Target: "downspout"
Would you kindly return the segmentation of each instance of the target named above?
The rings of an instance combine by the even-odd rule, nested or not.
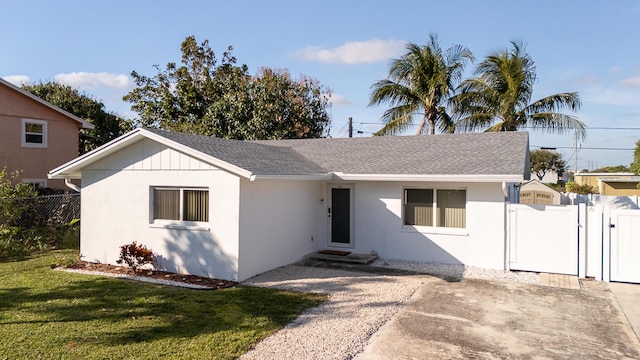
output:
[[[507,187],[506,182],[502,182],[502,189],[504,197],[503,208],[503,262],[503,269],[510,272],[510,256],[509,231],[510,229],[508,225],[509,217],[508,213],[509,205],[509,196]]]
[[[80,193],[81,189],[81,187],[72,183],[69,178],[65,178],[64,181],[66,186],[79,193]]]
[[[502,182],[502,189],[505,199],[505,200],[509,200],[509,193],[508,191],[506,182]]]

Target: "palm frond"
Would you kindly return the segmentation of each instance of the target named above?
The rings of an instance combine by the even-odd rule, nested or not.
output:
[[[392,135],[396,135],[403,132],[407,130],[413,126],[413,116],[410,114],[405,114],[407,115],[396,117],[396,118],[385,123],[385,124],[381,129],[374,133],[375,136]]]
[[[580,121],[574,116],[552,112],[546,112],[544,113],[537,113],[530,116],[529,124],[534,129],[543,129],[550,133],[555,133],[562,134],[574,131],[581,140],[586,139],[586,128],[584,123]]]
[[[580,109],[581,105],[581,99],[577,92],[572,92],[570,93],[561,93],[548,96],[538,100],[527,106],[526,111],[531,114],[534,114],[540,112],[555,112],[567,107],[574,112]]]
[[[426,114],[428,122],[434,123],[441,128],[448,128],[448,124],[437,124],[451,118],[438,116],[439,108],[445,109],[461,78],[466,61],[473,59],[471,52],[466,48],[459,46],[452,47],[443,52],[438,42],[437,35],[431,33],[427,43],[424,47],[413,43],[406,44],[407,52],[399,58],[392,61],[387,79],[378,81],[373,84],[369,102],[369,106],[387,103],[392,107],[383,114],[382,118],[386,129],[392,121],[408,115],[407,109],[413,109],[413,115],[420,113]]]

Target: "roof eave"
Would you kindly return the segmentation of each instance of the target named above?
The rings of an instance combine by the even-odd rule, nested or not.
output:
[[[330,173],[325,173],[323,174],[262,174],[264,175],[257,174],[251,175],[249,179],[250,181],[263,180],[295,180],[310,181],[325,180],[329,180],[333,179],[333,175]]]
[[[520,182],[524,180],[523,175],[499,174],[495,175],[457,174],[453,175],[443,174],[346,174],[339,172],[333,174],[338,179],[348,181],[404,181],[435,182],[474,182],[479,183],[512,182]]]
[[[93,129],[96,127],[87,121],[60,108],[21,88],[1,78],[0,79],[0,83],[4,84],[12,89],[33,100],[67,117],[81,124],[83,129]]]
[[[81,179],[81,170],[85,167],[141,139],[146,138],[156,141],[162,144],[219,168],[230,172],[242,177],[249,179],[253,174],[249,171],[209,155],[203,153],[154,133],[141,128],[138,128],[111,141],[92,151],[66,163],[48,172],[48,179]]]

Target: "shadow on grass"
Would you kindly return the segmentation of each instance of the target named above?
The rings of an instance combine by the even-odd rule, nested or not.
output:
[[[0,285],[0,328],[4,325],[27,326],[31,324],[50,324],[53,338],[57,338],[64,343],[76,343],[84,345],[125,345],[170,340],[170,342],[202,336],[219,336],[227,341],[236,341],[235,337],[244,338],[245,348],[296,318],[304,309],[321,304],[325,297],[311,294],[302,294],[280,290],[252,287],[239,287],[220,290],[192,290],[160,285],[138,283],[134,281],[66,273],[40,268],[41,271],[34,271],[32,279],[27,272],[21,274],[22,279]],[[64,323],[56,328],[56,323]]]

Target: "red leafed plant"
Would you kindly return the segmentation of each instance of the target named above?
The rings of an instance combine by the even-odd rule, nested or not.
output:
[[[132,268],[135,273],[138,269],[146,264],[151,264],[154,260],[154,253],[144,245],[140,245],[135,242],[123,245],[120,248],[120,255],[119,260],[115,261],[119,264],[125,263]]]

